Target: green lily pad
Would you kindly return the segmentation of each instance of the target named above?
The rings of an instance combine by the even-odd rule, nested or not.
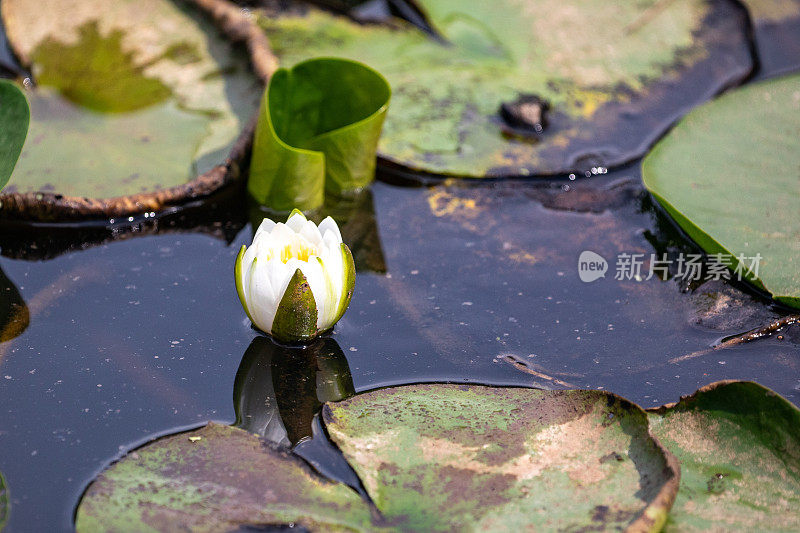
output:
[[[101,474],[88,488],[81,500],[76,515],[77,532],[120,531],[152,532],[161,531],[228,531],[290,524],[314,530],[335,531],[371,531],[371,508],[350,488],[321,479],[302,461],[286,452],[275,449],[264,440],[242,429],[212,423],[200,429],[163,438],[130,453]]]
[[[643,1],[618,4],[595,0],[500,0],[492,2],[463,2],[456,0],[418,0],[419,5],[443,39],[438,39],[396,18],[382,24],[363,24],[315,8],[293,8],[264,14],[258,19],[282,64],[289,66],[314,56],[338,56],[360,61],[382,72],[393,88],[392,100],[378,152],[389,163],[417,171],[470,177],[557,174],[619,164],[640,156],[673,121],[691,107],[747,75],[753,66],[745,33],[745,12],[731,2],[715,0],[688,0],[684,2]],[[500,106],[526,96],[511,117],[522,118],[527,128],[505,124],[498,111]],[[543,111],[531,94],[550,104],[543,123],[537,116]],[[544,128],[540,134],[533,121]]]
[[[323,205],[325,192],[337,195],[365,188],[374,178],[376,150],[391,94],[390,86],[379,73],[361,63],[333,58],[319,58],[302,62],[290,69],[280,69],[271,77],[263,99],[254,141],[248,185],[249,194],[259,203],[280,211],[317,209]]]
[[[31,119],[30,132],[6,192],[31,193],[52,192],[71,197],[108,198],[161,190],[180,185],[224,162],[233,144],[256,109],[260,83],[249,71],[247,58],[222,38],[205,15],[167,0],[123,0],[109,3],[97,0],[45,0],[33,3],[23,0],[4,0],[0,8],[10,43],[23,63],[31,69],[36,86],[30,91]]]
[[[800,68],[800,0],[741,0],[750,13],[753,25],[761,72],[769,75]]]
[[[0,80],[0,190],[6,185],[13,171],[24,143],[27,134],[30,114],[27,101],[18,87],[8,80]]]
[[[5,481],[1,472],[0,474],[0,531],[3,529],[8,519],[10,505],[8,497],[8,490],[6,486]]]
[[[710,254],[720,254],[723,261],[730,259],[732,269],[738,268],[745,277],[783,303],[800,308],[800,211],[797,200],[800,192],[800,74],[750,85],[727,94],[693,111],[659,143],[644,160],[642,170],[645,186],[691,238]]]
[[[612,394],[596,391],[558,391],[454,385],[413,385],[374,391],[323,407],[323,415],[328,432],[363,481],[365,489],[388,522],[402,529],[419,531],[464,530],[522,530],[529,526],[541,530],[659,530],[678,488],[678,468],[674,458],[649,435],[646,414],[635,405]]]
[[[680,489],[666,525],[665,531],[748,530],[793,531],[800,529],[800,411],[786,400],[767,388],[752,382],[720,382],[706,386],[675,404],[651,410],[649,414],[652,433],[677,456],[681,464]]]

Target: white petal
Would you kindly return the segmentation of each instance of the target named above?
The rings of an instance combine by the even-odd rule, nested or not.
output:
[[[262,262],[256,261],[255,267],[253,271],[248,303],[253,319],[258,327],[267,333],[271,332],[277,306],[274,300],[274,291],[271,285],[267,262]]]
[[[339,295],[341,292],[341,288],[337,291],[336,282],[332,276],[332,272],[328,267],[328,263],[322,258],[317,258],[322,271],[325,284],[325,288],[324,301],[325,299],[324,313],[318,314],[318,329],[325,330],[329,328],[333,325],[338,307]]]
[[[305,217],[299,213],[295,213],[287,219],[286,225],[294,232],[299,233],[307,221]]]
[[[339,252],[339,248],[341,243],[333,232],[329,230],[325,234],[323,241],[325,249],[330,252]]]
[[[330,309],[330,304],[329,300],[330,296],[328,284],[321,265],[315,256],[312,256],[308,262],[299,262],[299,267],[305,276],[308,282],[317,306],[317,327],[320,328],[324,325]]]
[[[323,239],[322,235],[316,225],[311,221],[307,221],[303,226],[300,233],[303,237],[315,246],[318,247],[322,246]]]
[[[268,270],[267,275],[269,276],[274,296],[274,301],[276,308],[279,304],[284,294],[292,275],[294,274],[294,270],[289,271],[288,266],[281,261],[279,257],[271,259],[268,263]]]
[[[254,240],[259,234],[264,233],[269,234],[272,230],[276,224],[275,222],[268,218],[264,218],[258,228],[254,236]]]
[[[342,238],[338,226],[334,220],[334,219],[328,216],[320,223],[319,228],[320,233],[325,236],[327,231],[332,231],[338,243],[342,243]]]
[[[288,243],[293,237],[295,233],[290,227],[283,223],[277,223],[270,232],[271,240],[278,243]]]
[[[276,265],[274,270],[273,285],[276,290],[276,308],[280,303],[292,278],[296,271],[300,266],[301,262],[294,258],[292,258],[284,264],[278,258],[276,261]]]
[[[242,278],[241,281],[243,293],[245,297],[245,301],[248,302],[248,309],[250,305],[249,301],[250,285],[252,277],[251,267],[252,263],[256,256],[256,247],[252,245],[246,249],[241,262],[241,274]]]
[[[338,246],[332,249],[327,249],[323,259],[326,270],[331,281],[333,296],[337,306],[343,290],[344,264],[340,248]]]

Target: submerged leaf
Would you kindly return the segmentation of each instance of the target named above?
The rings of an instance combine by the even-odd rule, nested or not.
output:
[[[192,432],[165,437],[132,452],[109,468],[91,484],[82,498],[76,514],[77,532],[122,531],[152,532],[159,531],[231,531],[241,528],[292,525],[314,530],[335,531],[353,531],[372,530],[370,508],[356,493],[346,486],[322,480],[302,461],[286,452],[277,450],[260,438],[241,429],[212,423]]]
[[[23,146],[28,130],[30,114],[27,101],[18,87],[10,81],[0,79],[0,190],[6,185],[14,169]]]
[[[22,334],[28,328],[30,321],[30,312],[17,287],[6,275],[0,267],[0,343],[8,341]],[[0,356],[0,363],[3,357]]]
[[[649,415],[652,430],[662,444],[675,454],[681,463],[681,481],[679,493],[668,519],[665,531],[752,530],[795,531],[800,528],[800,411],[786,400],[767,388],[752,382],[720,382],[706,386],[676,404],[650,410]]]
[[[201,13],[166,0],[122,0],[109,3],[97,0],[46,0],[31,3],[26,0],[3,0],[0,8],[10,43],[17,55],[31,70],[36,86],[29,94],[32,118],[29,136],[6,191],[10,192],[53,192],[74,197],[107,198],[165,189],[183,184],[225,160],[232,145],[256,109],[260,83],[249,71],[246,58],[220,37],[210,21]]]
[[[528,389],[448,385],[416,385],[378,390],[325,406],[323,414],[329,433],[363,481],[366,490],[386,519],[401,529],[433,531],[448,530],[520,530],[535,526],[536,530],[608,530],[612,529],[657,530],[663,523],[678,486],[678,468],[672,456],[650,437],[645,413],[635,405],[611,394],[594,391],[545,391]]]
[[[731,269],[739,268],[748,279],[780,301],[800,308],[800,173],[800,74],[750,85],[727,94],[693,111],[659,143],[644,160],[642,172],[645,185],[688,235],[709,254],[723,254],[720,259],[731,259]]]
[[[248,190],[257,202],[277,211],[288,211],[294,208],[310,210],[322,207],[325,191],[335,195],[364,188],[374,179],[376,151],[391,92],[388,84],[380,74],[365,65],[352,61],[330,58],[320,58],[303,62],[290,69],[279,69],[271,78],[263,99],[253,147]]]
[[[267,13],[258,19],[284,66],[313,57],[334,55],[361,61],[379,70],[393,87],[392,106],[387,118],[378,153],[389,162],[419,171],[472,177],[553,174],[619,164],[641,155],[687,108],[748,75],[752,62],[746,36],[746,18],[743,9],[726,0],[646,1],[611,3],[600,0],[499,0],[492,2],[464,2],[457,0],[417,0],[441,40],[396,18],[384,24],[363,24],[309,6]],[[534,122],[531,135],[503,122],[500,106],[518,101],[521,96],[535,97],[549,105],[540,134]]]

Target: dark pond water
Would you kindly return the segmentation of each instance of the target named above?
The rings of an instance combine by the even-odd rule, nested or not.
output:
[[[359,272],[351,307],[331,337],[304,354],[276,347],[249,326],[233,284],[233,263],[240,246],[251,242],[253,211],[238,191],[229,191],[184,211],[101,226],[33,227],[6,222],[0,224],[0,464],[10,495],[9,532],[69,530],[82,491],[111,461],[154,437],[215,421],[240,424],[286,445],[300,443],[296,450],[329,475],[357,484],[311,419],[320,401],[387,385],[431,381],[607,389],[648,407],[675,400],[707,383],[722,379],[755,379],[800,405],[800,326],[794,325],[761,340],[672,362],[676,358],[705,351],[719,339],[755,328],[788,314],[745,286],[720,280],[687,284],[674,274],[648,278],[646,262],[640,279],[615,280],[615,265],[618,254],[668,254],[669,259],[697,251],[660,212],[642,188],[638,164],[574,181],[439,182],[415,187],[384,175],[367,195],[334,209],[347,243],[353,248]],[[589,249],[610,262],[605,278],[583,283],[578,274],[578,256]],[[0,64],[14,69],[0,47]]]
[[[754,379],[798,403],[800,331],[795,325],[772,337],[672,364],[668,360],[706,348],[722,337],[760,326],[784,313],[758,296],[721,281],[686,288],[679,278],[615,281],[615,256],[620,253],[676,253],[694,251],[657,210],[642,189],[637,166],[582,180],[551,182],[442,183],[426,187],[406,187],[379,181],[354,207],[339,210],[345,239],[353,246],[360,268],[351,307],[322,351],[329,361],[316,370],[275,350],[250,327],[238,301],[232,278],[235,255],[253,237],[243,198],[230,192],[204,207],[119,229],[35,230],[3,224],[0,239],[4,306],[25,302],[30,320],[23,333],[0,344],[0,466],[12,497],[9,531],[25,531],[31,523],[45,530],[70,529],[73,510],[86,484],[116,457],[153,437],[214,420],[232,424],[243,401],[241,382],[272,377],[283,423],[271,436],[293,442],[310,433],[310,416],[318,402],[310,382],[325,373],[342,394],[393,384],[427,381],[450,381],[559,387],[606,388],[649,407],[673,400],[719,378]],[[578,276],[578,255],[587,249],[610,261],[607,277],[585,284]],[[254,359],[265,368],[262,378],[248,378]],[[333,461],[320,450],[310,454],[331,467]],[[119,240],[102,242],[115,232]]]

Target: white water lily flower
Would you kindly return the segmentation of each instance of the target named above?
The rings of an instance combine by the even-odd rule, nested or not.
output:
[[[240,300],[250,320],[259,328],[282,342],[294,342],[308,340],[333,327],[346,311],[352,295],[355,278],[355,268],[351,252],[343,242],[336,222],[330,216],[323,220],[318,227],[295,208],[284,225],[265,218],[258,229],[249,248],[243,245],[236,260],[235,281]]]

